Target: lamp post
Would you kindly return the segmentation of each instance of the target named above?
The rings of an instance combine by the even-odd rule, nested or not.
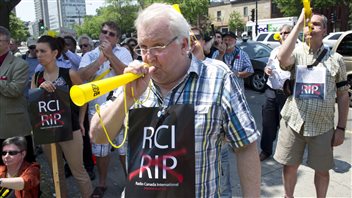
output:
[[[79,25],[81,25],[81,18],[80,11],[77,7],[76,5],[75,7],[78,14]]]
[[[256,12],[255,17],[256,21],[255,19],[256,22],[255,29],[256,37],[258,34],[258,0],[256,0],[256,10],[255,8]]]

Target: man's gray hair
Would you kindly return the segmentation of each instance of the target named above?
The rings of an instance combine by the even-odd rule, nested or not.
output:
[[[137,32],[142,30],[140,29],[145,28],[147,28],[152,25],[156,23],[158,23],[162,21],[168,21],[169,30],[171,34],[174,34],[174,36],[178,36],[179,41],[185,38],[189,38],[189,33],[190,27],[188,23],[185,18],[170,5],[159,3],[155,3],[145,9],[141,12],[139,14],[135,22],[135,26],[137,30]]]
[[[81,35],[78,39],[78,44],[80,44],[80,41],[83,39],[87,39],[89,43],[89,44],[92,48],[94,45],[93,41],[89,36],[84,34],[85,35]]]
[[[11,37],[11,35],[10,31],[6,28],[2,26],[0,26],[0,35],[2,35],[6,36],[6,40],[8,40],[9,41]]]

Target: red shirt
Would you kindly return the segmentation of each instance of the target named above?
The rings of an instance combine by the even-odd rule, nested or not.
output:
[[[18,198],[38,198],[39,196],[40,173],[40,167],[38,163],[29,163],[25,161],[24,160],[18,174],[21,175],[18,177],[22,177],[24,181],[24,188],[21,190],[15,190],[15,197]],[[6,176],[7,170],[6,166],[2,165],[0,167],[0,178],[5,178]]]
[[[0,68],[1,66],[4,61],[6,57],[9,52],[6,53],[0,56]]]

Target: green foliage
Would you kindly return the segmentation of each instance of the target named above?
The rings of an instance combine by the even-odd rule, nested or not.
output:
[[[101,24],[106,21],[113,21],[117,23],[121,30],[122,34],[126,33],[130,33],[134,31],[134,21],[136,18],[138,10],[139,9],[137,5],[132,5],[130,0],[108,0],[109,5],[106,7],[98,8],[96,16],[86,16],[82,25],[80,26],[75,26],[75,29],[78,35],[86,34],[93,39],[98,39],[100,34]]]
[[[82,25],[80,26],[75,26],[75,29],[78,35],[86,34],[94,39],[98,39],[100,33],[100,29],[101,25],[104,21],[110,20],[116,22],[121,29],[122,33],[130,33],[135,31],[134,26],[134,22],[137,16],[139,9],[143,9],[152,4],[157,2],[171,4],[179,4],[182,13],[191,25],[203,28],[208,25],[208,19],[207,14],[208,12],[209,0],[137,0],[136,2],[129,0],[107,0],[108,6],[98,9],[96,16],[86,16]]]
[[[242,18],[241,14],[235,11],[234,11],[230,14],[229,21],[229,27],[231,31],[240,31],[240,32],[244,31],[245,23]]]
[[[302,0],[273,0],[273,2],[277,4],[277,6],[284,15],[285,16],[299,16],[303,6]],[[311,0],[311,6],[313,9],[316,8],[323,8],[333,6],[341,2],[341,0]],[[349,0],[345,0],[346,3]]]
[[[160,3],[175,4],[179,4],[181,12],[183,15],[192,26],[195,26],[200,27],[206,23],[208,19],[207,15],[208,12],[209,0],[137,0],[138,3],[142,9],[147,7],[148,6],[153,3],[159,2]]]
[[[17,17],[16,17],[14,13],[11,12],[10,15],[10,19],[9,23],[11,35],[12,39],[13,38],[17,41],[26,41],[30,34],[27,27],[25,26],[24,22]]]

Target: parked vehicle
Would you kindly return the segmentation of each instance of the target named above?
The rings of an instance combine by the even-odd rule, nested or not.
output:
[[[346,65],[347,78],[350,85],[350,91],[349,89],[350,99],[350,107],[352,107],[352,30],[350,31],[342,32],[341,36],[339,38],[336,42],[336,45],[332,48],[332,52],[336,52],[342,55],[345,63]]]
[[[330,49],[332,49],[336,43],[337,41],[343,33],[344,32],[333,32],[331,33],[324,38],[323,41],[324,45],[329,46]]]
[[[257,37],[253,40],[262,43],[272,48],[278,47],[280,44],[280,42],[279,41],[274,39],[274,34],[277,32],[261,32],[263,33],[259,33]],[[302,34],[300,33],[299,35],[296,43],[301,43],[302,41]]]
[[[258,29],[258,33],[271,32],[278,32],[280,27],[285,24],[294,26],[295,25],[297,21],[297,17],[284,17],[280,18],[262,19],[259,19],[257,24],[258,26],[257,31]],[[245,32],[246,30],[248,36],[252,38],[256,38],[257,36],[255,28],[256,26],[256,22],[249,21],[246,23]]]
[[[253,89],[260,92],[264,92],[266,87],[266,79],[267,81],[264,71],[264,69],[268,61],[268,59],[272,50],[272,48],[268,47],[268,46],[258,42],[250,41],[238,41],[236,45],[237,46],[246,52],[249,56],[254,70],[254,74],[247,78],[245,80],[246,85],[248,85]]]

